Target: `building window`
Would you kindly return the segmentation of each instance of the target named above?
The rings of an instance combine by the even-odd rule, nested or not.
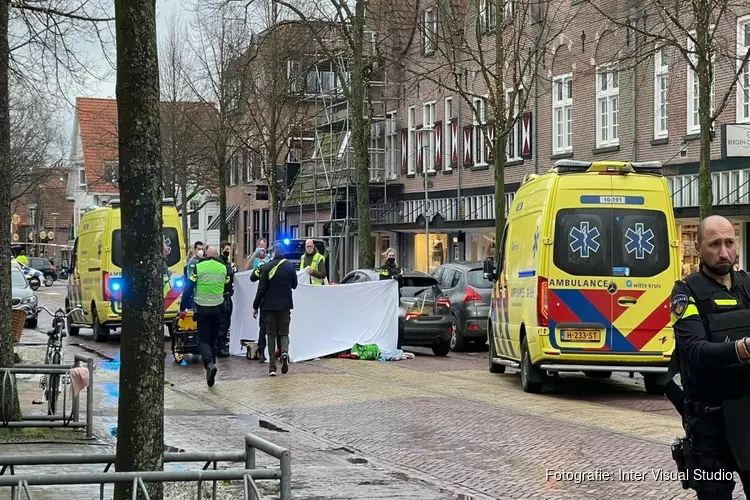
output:
[[[428,172],[435,172],[435,153],[436,149],[434,128],[434,124],[436,116],[436,102],[432,102],[423,105],[423,147],[422,156],[425,170]]]
[[[437,36],[438,32],[437,17],[437,11],[433,8],[428,8],[423,13],[423,53],[426,55],[433,54],[437,47]]]
[[[103,167],[103,182],[110,184],[117,184],[119,175],[119,161],[105,161]]]
[[[504,5],[504,18],[503,20],[505,24],[512,22],[514,10],[514,3],[513,5],[514,0],[505,0]],[[538,3],[537,1],[532,3]]]
[[[510,111],[506,117],[509,130],[506,140],[506,161],[521,161],[521,144],[522,140],[520,116],[521,105],[524,98],[523,91],[520,89],[515,93],[511,90],[506,91],[506,109]],[[487,149],[491,149],[495,145],[489,144]],[[493,139],[494,137],[494,129],[493,131]]]
[[[260,214],[260,210],[253,210],[253,240],[255,243],[256,248],[261,237]]]
[[[407,170],[408,174],[415,174],[415,160],[416,156],[414,153],[416,146],[416,111],[414,106],[409,108],[408,121],[408,153],[409,151],[407,162],[408,168]]]
[[[395,112],[387,114],[386,127],[386,142],[385,146],[386,150],[386,168],[387,178],[392,179],[396,178],[397,160],[397,155],[396,151],[397,147],[397,136]]]
[[[78,183],[81,187],[86,185],[86,175],[85,168],[80,168],[78,171]]]
[[[553,154],[559,154],[568,153],[572,152],[572,108],[573,104],[572,91],[572,74],[558,76],[553,79],[553,101],[552,105],[553,109]]]
[[[687,134],[699,134],[701,131],[700,126],[699,103],[699,80],[695,71],[688,65],[687,72]],[[715,76],[713,72],[715,65],[715,51],[711,55],[712,75],[710,105],[710,112],[713,116],[715,109]],[[695,48],[692,38],[696,36],[694,30],[688,38],[686,49],[688,50],[690,61],[694,66],[697,62],[697,58],[694,52]]]
[[[750,62],[745,62],[741,69],[740,75],[737,87],[737,121],[743,123],[750,123]],[[750,49],[750,16],[746,16],[738,19],[737,34],[738,60],[742,62]]]
[[[269,238],[270,230],[270,222],[269,209],[262,209],[262,237],[266,240],[267,244],[270,240]]]
[[[479,17],[480,31],[483,33],[489,33],[495,30],[497,20],[495,0],[479,0]]]
[[[189,220],[190,230],[198,231],[200,228],[199,219],[199,215],[200,202],[197,200],[193,200],[189,202]]]
[[[444,158],[442,163],[445,170],[451,170],[451,153],[453,149],[453,141],[451,125],[451,121],[453,117],[452,97],[447,97],[444,102],[444,115],[445,115],[443,135],[445,138],[445,147],[443,151]]]
[[[662,48],[656,52],[655,56],[654,83],[654,139],[665,138],[668,136],[668,104],[669,88],[668,73],[669,57],[666,49]]]
[[[248,210],[244,210],[243,213],[243,255],[247,256],[251,253],[250,250],[251,245],[250,238],[250,229],[249,225],[250,221],[250,213]]]
[[[473,141],[472,142],[474,147],[473,156],[474,165],[483,165],[487,164],[485,152],[485,136],[484,132],[486,123],[486,100],[483,98],[474,98],[473,103],[474,113],[472,134],[473,136]]]
[[[596,92],[597,108],[596,117],[597,139],[597,147],[602,147],[615,146],[619,145],[619,132],[618,128],[619,110],[619,73],[616,64],[604,67],[597,68],[597,85]]]

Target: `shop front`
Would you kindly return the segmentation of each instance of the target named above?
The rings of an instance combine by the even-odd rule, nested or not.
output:
[[[465,233],[464,261],[473,262],[478,262],[482,261],[488,257],[496,257],[496,242],[495,227],[484,228]]]

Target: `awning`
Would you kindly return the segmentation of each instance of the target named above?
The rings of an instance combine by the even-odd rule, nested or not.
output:
[[[232,218],[236,216],[239,210],[239,205],[233,205],[231,206],[227,206],[226,213],[226,221],[229,222]],[[207,227],[207,231],[216,230],[220,230],[220,216],[216,216]]]

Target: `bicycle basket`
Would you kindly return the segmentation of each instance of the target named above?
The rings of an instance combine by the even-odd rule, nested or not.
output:
[[[23,310],[12,310],[12,342],[16,343],[20,342],[25,324],[26,320],[26,312]]]

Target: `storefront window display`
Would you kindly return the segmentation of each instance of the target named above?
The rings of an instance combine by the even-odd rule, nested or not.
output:
[[[428,272],[428,262],[430,272],[448,261],[449,243],[449,235],[438,233],[429,235],[429,246],[427,243],[427,236],[424,234],[416,234],[414,242],[415,269],[424,272]]]
[[[472,233],[467,233],[467,260],[474,262],[478,262],[490,257],[495,257],[496,252],[495,237],[494,231],[490,232]]]
[[[697,241],[698,225],[682,224],[678,224],[678,231],[680,239],[680,248],[681,268],[682,276],[684,277],[698,270],[700,260],[699,255],[695,248],[695,242]],[[740,240],[740,224],[734,224],[735,232],[738,244],[737,264],[735,266],[735,270],[739,270],[740,252],[743,251],[743,246]]]

